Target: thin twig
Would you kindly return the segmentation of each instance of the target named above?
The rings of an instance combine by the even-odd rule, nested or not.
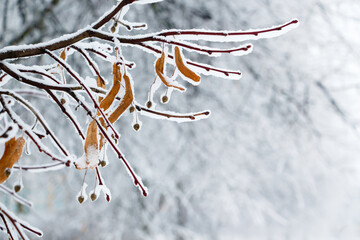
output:
[[[20,196],[13,191],[1,184],[0,185],[0,190],[10,195],[18,202],[29,207],[32,207],[33,204],[29,201]]]
[[[59,107],[63,113],[67,116],[72,123],[76,129],[80,137],[84,140],[85,140],[85,137],[80,127],[76,121],[71,114],[69,114],[63,105],[58,99],[54,93],[50,90],[46,90],[46,91],[49,95]]]
[[[40,140],[34,133],[30,131],[25,127],[25,123],[23,123],[20,119],[8,106],[5,102],[4,98],[0,94],[0,102],[10,118],[11,118],[14,123],[18,125],[19,129],[24,131],[24,132],[34,143],[37,147],[40,152],[42,152],[50,157],[54,161],[62,162],[63,163],[67,165],[65,166],[70,166],[71,161],[69,160],[66,161],[54,156],[46,147],[41,144]]]
[[[87,113],[96,123],[101,133],[106,139],[110,144],[112,148],[118,156],[119,159],[121,160],[132,177],[134,181],[134,186],[139,186],[144,196],[147,196],[147,190],[140,179],[136,174],[129,163],[128,162],[123,155],[120,150],[109,136],[104,128],[97,118],[92,113],[88,107],[80,100],[74,92],[70,92],[70,96],[72,96],[76,102],[78,102]]]
[[[11,91],[6,91],[0,90],[0,96],[1,94],[10,96],[20,103],[33,113],[33,114],[43,127],[44,128],[47,135],[49,135],[56,145],[65,156],[69,156],[69,155],[62,145],[61,146],[60,142],[52,132],[42,116],[31,104],[20,96],[15,93]]]
[[[104,112],[103,112],[95,98],[92,96],[91,92],[87,86],[83,83],[79,74],[73,70],[72,69],[70,65],[68,64],[62,59],[58,57],[48,50],[45,50],[46,54],[47,54],[51,57],[66,69],[67,72],[82,86],[90,98],[93,103],[95,108],[99,111],[108,127],[110,127],[110,128],[114,134],[115,138],[119,139],[119,135],[110,122]]]

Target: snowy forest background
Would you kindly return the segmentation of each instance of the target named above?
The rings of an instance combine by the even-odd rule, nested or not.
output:
[[[132,6],[126,17],[131,21],[148,23],[149,32],[169,28],[201,28],[219,30],[233,30],[268,27],[281,24],[297,17],[301,23],[298,28],[280,37],[256,41],[251,55],[239,57],[228,55],[218,58],[211,58],[196,54],[186,54],[192,59],[243,72],[243,78],[237,82],[204,75],[201,85],[195,88],[189,85],[186,94],[174,93],[169,104],[157,108],[183,112],[191,112],[210,108],[213,114],[206,120],[181,124],[141,117],[142,129],[136,134],[131,127],[131,117],[122,119],[116,126],[121,134],[120,147],[150,190],[146,199],[134,188],[120,161],[114,160],[102,172],[113,197],[109,204],[102,198],[95,202],[88,201],[81,205],[75,200],[84,174],[73,168],[39,174],[23,173],[25,187],[20,194],[36,203],[33,209],[21,207],[2,193],[1,200],[22,218],[44,231],[44,239],[122,239],[126,240],[161,239],[360,239],[360,165],[358,159],[360,155],[360,91],[360,39],[359,22],[360,2],[355,0],[315,0],[293,1],[269,0],[166,0],[158,4]],[[117,1],[79,0],[1,0],[0,5],[0,48],[9,45],[35,43],[78,30],[94,21]],[[148,86],[153,79],[153,56],[133,48],[123,48],[124,55],[138,66],[132,73],[136,86],[137,101],[146,102]],[[41,100],[37,105],[50,124],[65,141],[67,148],[80,154],[83,146],[68,135],[72,130],[67,121],[59,117],[60,111],[51,109]],[[33,155],[26,156],[28,162],[42,161],[33,147]],[[74,61],[77,71],[88,70]],[[129,34],[123,28],[120,33]]]

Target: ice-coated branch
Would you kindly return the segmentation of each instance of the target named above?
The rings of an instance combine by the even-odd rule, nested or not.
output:
[[[100,51],[90,47],[87,47],[83,49],[90,52],[91,52],[97,55],[110,62],[112,62],[112,59],[114,59],[114,57],[104,52],[100,52]],[[126,67],[130,69],[134,68],[135,64],[136,63],[131,62],[127,62],[123,61],[125,62],[118,62],[117,64],[123,65],[124,63]]]
[[[32,207],[33,204],[29,201],[20,196],[13,191],[6,187],[2,184],[0,184],[0,190],[13,197],[15,200],[21,204],[25,205],[29,207]]]
[[[71,92],[70,95],[75,101],[79,103],[79,104],[95,122],[100,131],[100,132],[108,142],[118,157],[123,163],[130,176],[133,178],[134,184],[134,185],[139,187],[141,191],[144,196],[147,196],[147,189],[143,184],[141,180],[137,175],[123,155],[119,148],[116,145],[113,140],[108,134],[100,122],[96,117],[97,116],[93,115],[90,109],[84,102],[80,100],[74,92]]]
[[[13,98],[27,108],[36,118],[42,126],[44,129],[46,134],[49,135],[54,142],[55,144],[66,157],[70,155],[68,153],[54,134],[50,129],[48,125],[42,115],[38,112],[36,108],[34,107],[27,101],[20,96],[13,92],[8,90],[6,91],[0,90],[0,95],[5,95],[9,96]]]
[[[171,113],[158,111],[146,108],[146,107],[137,104],[136,106],[135,104],[136,109],[142,114],[146,116],[153,115],[159,116],[160,119],[164,119],[182,122],[189,120],[192,121],[197,120],[208,117],[210,115],[210,111],[208,110],[202,112],[185,114]]]
[[[99,29],[113,18],[121,9],[127,5],[134,3],[132,2],[141,1],[139,0],[122,0],[117,6],[112,9],[107,13],[105,13],[103,17],[102,17],[94,23],[92,24],[92,28],[95,29]]]
[[[66,92],[69,91],[69,87],[64,85],[55,84],[51,84],[44,82],[32,77],[26,75],[22,73],[11,65],[10,63],[0,61],[0,68],[13,78],[19,81],[20,82],[24,83],[39,89],[46,90],[53,90],[62,91]]]
[[[53,171],[61,169],[65,167],[65,165],[63,162],[60,162],[56,163],[43,165],[25,166],[20,166],[22,167],[15,165],[12,167],[15,169],[25,171],[36,173],[41,172]]]
[[[29,239],[25,234],[23,230],[24,229],[40,237],[44,234],[38,229],[32,226],[26,222],[22,220],[17,217],[11,212],[1,203],[0,204],[0,216],[4,223],[10,238],[13,240],[18,239],[17,235],[18,236],[23,240],[25,240]],[[12,226],[14,227],[16,232],[12,229]],[[10,224],[13,226],[8,225]]]
[[[6,47],[0,50],[0,60],[17,58],[33,56],[44,54],[45,49],[52,51],[64,48],[69,46],[84,39],[91,37],[91,33],[90,29],[99,29],[113,18],[123,7],[132,3],[139,0],[124,0],[120,2],[107,13],[99,19],[88,28],[82,29],[75,33],[66,35],[50,41],[46,43],[35,44],[30,46],[10,47]]]
[[[55,156],[46,146],[42,144],[40,139],[39,138],[32,130],[29,126],[27,126],[15,112],[13,112],[6,102],[2,95],[0,95],[0,102],[10,118],[14,123],[18,125],[19,129],[23,131],[34,143],[37,147],[40,153],[41,152],[42,152],[48,156],[54,161],[57,161],[67,165],[65,166],[70,166],[71,160],[64,160],[60,158]]]
[[[54,93],[50,90],[45,90],[53,100],[59,107],[64,114],[69,118],[73,125],[76,129],[80,137],[81,137],[84,141],[85,137],[78,122],[77,121],[66,109],[64,106],[59,100]]]
[[[119,135],[110,122],[108,118],[100,107],[98,103],[92,94],[90,90],[86,85],[78,73],[73,70],[69,64],[68,64],[62,59],[58,57],[54,54],[51,52],[47,50],[45,50],[46,54],[47,54],[51,57],[67,70],[68,73],[82,86],[86,92],[93,103],[95,108],[97,109],[102,116],[106,123],[108,128],[109,126],[112,131],[113,131],[115,138],[119,139]]]
[[[94,62],[86,52],[81,48],[76,46],[77,45],[72,45],[71,48],[72,48],[79,52],[86,60],[91,69],[96,73],[97,77],[99,77],[101,81],[105,84],[105,81],[101,75],[98,68]]]
[[[181,122],[188,121],[186,120],[192,121],[202,119],[210,116],[210,111],[208,110],[203,111],[194,113],[175,113],[165,112],[148,108],[139,104],[134,104],[134,107],[143,115],[149,117],[157,118],[167,120]],[[45,94],[42,96],[40,91],[36,91],[27,92],[21,91],[16,91],[16,93],[21,94],[29,94],[35,97],[47,97]],[[90,90],[95,93],[105,96],[107,92],[105,90],[93,87],[91,87]],[[84,89],[80,87],[71,87],[68,91],[84,91]],[[59,106],[63,108],[62,104],[60,102],[52,92],[49,92],[49,95],[55,97],[56,100]],[[84,140],[85,138],[79,128],[79,134]],[[121,97],[116,97],[114,100],[121,101]],[[73,116],[67,115],[66,108],[64,112],[69,118]],[[27,167],[21,167],[24,169]]]
[[[33,69],[20,69],[22,68],[18,69],[20,72],[31,73],[38,74],[46,77],[50,79],[55,82],[55,83],[60,84],[60,82],[49,74],[44,71],[41,71]]]
[[[193,29],[194,30],[177,30],[179,29],[144,35],[137,35],[129,37],[120,37],[117,35],[98,30],[104,23],[105,19],[111,20],[111,18],[105,17],[92,27],[84,28],[75,33],[66,35],[57,39],[45,43],[35,44],[30,47],[29,46],[11,47],[6,47],[0,50],[0,60],[27,57],[34,56],[43,54],[47,51],[52,51],[64,48],[88,38],[97,38],[108,41],[113,42],[116,37],[121,44],[137,44],[147,42],[166,42],[169,44],[176,44],[196,51],[209,53],[211,50],[203,50],[198,47],[196,47],[169,39],[166,40],[166,37],[172,37],[176,36],[178,40],[200,40],[220,42],[238,42],[248,40],[254,40],[278,36],[292,29],[298,25],[298,20],[293,20],[285,24],[268,29],[264,29],[248,31],[209,31]],[[232,50],[216,50],[224,53],[234,51]],[[130,2],[128,1],[122,1],[117,7],[121,6],[123,2]]]
[[[224,76],[221,77],[229,77],[232,79],[239,79],[241,76],[243,74],[239,71],[229,70],[218,68],[205,64],[195,62],[187,60],[186,63],[195,67],[201,71],[201,73],[207,75],[211,75],[213,71],[213,73],[220,73]],[[136,45],[147,49],[157,54],[161,54],[162,50],[158,47],[142,43]],[[174,59],[174,57],[172,54],[168,54],[169,59]]]
[[[170,30],[166,30],[155,34],[151,34],[152,37],[159,36],[167,37],[171,37],[175,36],[179,39],[186,40],[201,40],[219,42],[237,42],[247,40],[254,40],[262,38],[267,38],[277,36],[284,33],[284,31],[288,31],[298,26],[299,21],[297,19],[293,19],[287,23],[277,26],[265,29],[261,29],[245,31],[212,31],[199,29],[185,30],[176,30],[178,29]],[[242,36],[242,38],[238,37]]]

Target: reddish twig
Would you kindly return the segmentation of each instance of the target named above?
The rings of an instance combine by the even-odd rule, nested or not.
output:
[[[13,226],[15,227],[19,235],[23,240],[27,239],[22,235],[22,231],[18,228],[17,223],[23,228],[41,237],[43,235],[42,232],[41,232],[34,228],[31,228],[22,222],[15,219],[14,219],[4,206],[0,205],[0,214],[5,224],[9,234],[10,236],[9,226],[7,225],[4,217],[8,218]]]
[[[233,36],[252,35],[257,36],[261,34],[270,32],[279,31],[288,26],[299,23],[297,22],[299,21],[295,19],[291,21],[282,25],[263,30],[241,31],[217,31],[195,30],[173,30],[163,31],[159,33],[151,35],[154,36],[162,36],[166,37],[171,36],[182,36],[186,35],[193,36],[222,36],[224,37]]]
[[[40,143],[40,139],[32,132],[28,130],[30,128],[26,128],[25,125],[16,114],[12,111],[10,109],[6,103],[5,102],[4,98],[0,95],[0,101],[3,107],[12,121],[16,124],[18,125],[19,129],[24,131],[24,132],[34,143],[37,147],[40,153],[41,152],[42,152],[47,155],[54,161],[62,162],[63,163],[67,165],[65,166],[70,166],[70,160],[61,160],[61,159],[54,156]]]
[[[103,52],[101,52],[92,48],[83,48],[87,51],[91,52],[100,56],[105,59],[107,59],[111,56]],[[135,64],[131,62],[132,63],[126,63],[125,65],[127,68],[132,69],[133,68]],[[117,64],[123,65],[123,62],[118,62]]]
[[[216,53],[222,54],[223,53],[232,53],[241,51],[246,52],[250,52],[252,45],[250,44],[236,48],[228,49],[220,49],[204,47],[183,41],[181,41],[169,40],[165,38],[155,37],[149,41],[154,41],[168,44],[170,45],[179,46],[183,48],[201,53],[205,53],[209,55]],[[147,41],[141,41],[142,43],[145,42],[149,42]]]
[[[5,225],[5,227],[7,230],[8,235],[10,236],[11,240],[14,240],[15,239],[13,235],[12,237],[12,232],[11,232],[6,220],[3,214],[1,213],[0,212],[0,217],[1,217]]]
[[[56,83],[59,84],[61,83],[53,77],[51,75],[44,72],[41,72],[37,70],[31,70],[18,68],[19,71],[22,72],[32,73],[41,75],[46,77],[50,79]]]
[[[101,75],[99,71],[93,62],[87,54],[87,53],[84,52],[83,49],[74,45],[72,45],[71,48],[75,49],[77,51],[83,56],[94,71],[104,84],[105,82],[105,81]]]
[[[9,64],[5,62],[1,62],[0,60],[0,68],[3,70],[12,77],[20,82],[27,84],[40,89],[45,89],[62,91],[66,92],[69,91],[69,87],[60,85],[52,85],[41,82],[39,82],[34,79],[27,76],[23,74],[19,71],[17,69],[11,68]]]
[[[77,123],[75,119],[73,118],[71,114],[68,113],[63,105],[58,99],[54,93],[50,90],[45,90],[54,101],[59,107],[63,113],[67,116],[72,123],[76,129],[80,137],[84,140],[85,140],[85,137],[80,127]]]
[[[141,112],[142,111],[148,112],[149,113],[167,118],[184,119],[196,120],[196,117],[201,116],[208,116],[210,113],[210,111],[205,111],[197,113],[191,114],[181,114],[183,115],[178,114],[174,114],[166,113],[149,109],[143,106],[139,105],[135,105],[136,109]]]
[[[111,10],[110,10],[108,14],[105,14],[105,16],[101,18],[93,24],[92,23],[92,28],[97,29],[101,28],[104,25],[114,17],[123,7],[136,1],[137,0],[122,0],[116,7]]]
[[[74,92],[70,92],[70,96],[72,96],[76,102],[78,102],[87,113],[96,123],[101,133],[109,143],[110,144],[112,148],[118,156],[119,159],[121,160],[132,177],[134,181],[134,186],[139,186],[144,196],[147,196],[147,191],[145,187],[143,185],[141,181],[134,171],[131,166],[128,162],[124,157],[120,150],[109,136],[106,131],[102,125],[99,121],[92,113],[88,107],[78,98]]]
[[[258,36],[265,33],[280,31],[284,28],[298,23],[298,20],[292,20],[291,22],[275,27],[263,30],[245,31],[215,31],[193,30],[175,30],[155,33],[144,36],[120,37],[114,34],[110,34],[97,30],[105,24],[103,19],[111,20],[112,16],[108,18],[113,12],[111,14],[106,16],[97,23],[76,33],[66,35],[62,37],[46,43],[39,44],[35,44],[30,47],[18,48],[7,47],[1,50],[0,51],[0,60],[25,57],[40,55],[44,53],[44,51],[53,51],[67,47],[86,38],[94,37],[113,42],[116,37],[121,44],[136,44],[153,41],[164,41],[164,39],[158,37],[179,36],[197,36],[198,40],[202,36],[217,36],[221,37],[242,36],[249,35]],[[131,0],[123,1],[118,5],[114,11],[119,11],[124,6],[123,3]],[[207,41],[212,40],[208,38]]]
[[[34,171],[39,172],[37,171],[45,170],[58,169],[60,165],[61,166],[65,165],[64,162],[61,162],[52,164],[47,165],[33,166],[18,166],[14,165],[13,168],[18,170],[29,171],[29,172]]]
[[[242,73],[239,71],[235,71],[222,69],[207,65],[194,62],[187,60],[186,63],[193,66],[203,69],[209,72],[210,71],[218,72],[223,74],[226,76],[234,75],[241,76]],[[156,53],[161,54],[162,52],[163,51],[152,46],[141,43],[139,44],[137,44],[137,45],[150,50]],[[168,54],[168,56],[170,59],[174,59],[174,56],[170,54]]]
[[[113,131],[115,138],[119,139],[119,135],[102,110],[99,105],[95,98],[92,96],[91,92],[87,86],[85,85],[81,79],[81,77],[76,72],[72,70],[71,66],[68,64],[62,59],[58,57],[48,50],[45,50],[45,53],[49,55],[51,57],[66,69],[69,74],[82,86],[90,98],[93,103],[95,108],[99,111],[108,127]]]
[[[10,195],[11,196],[18,202],[29,207],[32,207],[32,203],[20,196],[13,191],[1,184],[0,186],[0,190]]]
[[[61,146],[60,142],[52,132],[42,116],[31,104],[20,96],[13,92],[9,91],[4,91],[0,90],[0,95],[5,95],[9,96],[13,98],[24,106],[31,112],[32,112],[36,119],[37,119],[44,129],[47,135],[49,135],[54,142],[55,144],[65,156],[69,156],[69,155],[62,145]]]

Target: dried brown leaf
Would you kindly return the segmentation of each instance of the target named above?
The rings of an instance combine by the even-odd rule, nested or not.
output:
[[[175,59],[176,65],[181,73],[187,78],[191,79],[192,80],[197,83],[200,82],[200,76],[198,75],[186,66],[183,60],[183,58],[179,47],[177,46],[175,46]]]
[[[61,59],[66,60],[66,53],[65,49],[61,52],[60,57]]]
[[[174,85],[170,83],[169,82],[166,78],[164,74],[165,57],[165,53],[163,51],[162,54],[160,58],[158,58],[155,64],[155,70],[158,76],[164,84],[168,87],[176,88],[177,89],[181,91],[185,91],[185,88],[181,86]]]
[[[95,121],[96,120],[92,120],[88,126],[86,139],[85,140],[85,144],[84,146],[85,156],[82,157],[84,158],[80,158],[77,163],[75,163],[77,169],[91,168],[92,169],[97,166],[98,158],[98,149],[97,129],[97,125]]]
[[[23,137],[19,137],[17,140],[15,137],[5,143],[5,150],[3,155],[1,159],[0,160],[0,183],[2,183],[7,180],[8,176],[4,173],[7,168],[12,168],[13,165],[18,161],[22,154],[23,148],[25,144],[25,141]]]
[[[97,80],[97,87],[99,87],[105,89],[105,83],[98,75]],[[99,104],[103,99],[103,97],[99,96],[98,101],[99,99]]]
[[[103,149],[102,148],[105,142],[105,140],[104,136],[100,133],[99,132],[100,136],[100,140],[99,141],[100,145],[99,149]],[[106,124],[104,119],[102,118],[99,119],[99,120],[101,124],[104,128],[106,128]]]
[[[110,107],[114,100],[120,89],[121,75],[120,68],[115,62],[113,65],[113,70],[114,80],[112,88],[110,90],[103,100],[100,103],[100,108],[101,108],[105,111]]]
[[[113,123],[122,115],[131,104],[133,101],[133,92],[131,86],[131,82],[129,76],[124,73],[123,78],[125,82],[125,92],[124,96],[121,101],[119,105],[110,116],[109,119],[110,122]]]
[[[87,135],[85,140],[84,151],[85,149],[85,154],[88,154],[88,150],[90,147],[94,147],[94,148],[98,149],[97,132],[97,125],[95,121],[96,120],[92,120],[89,125],[87,131]]]

